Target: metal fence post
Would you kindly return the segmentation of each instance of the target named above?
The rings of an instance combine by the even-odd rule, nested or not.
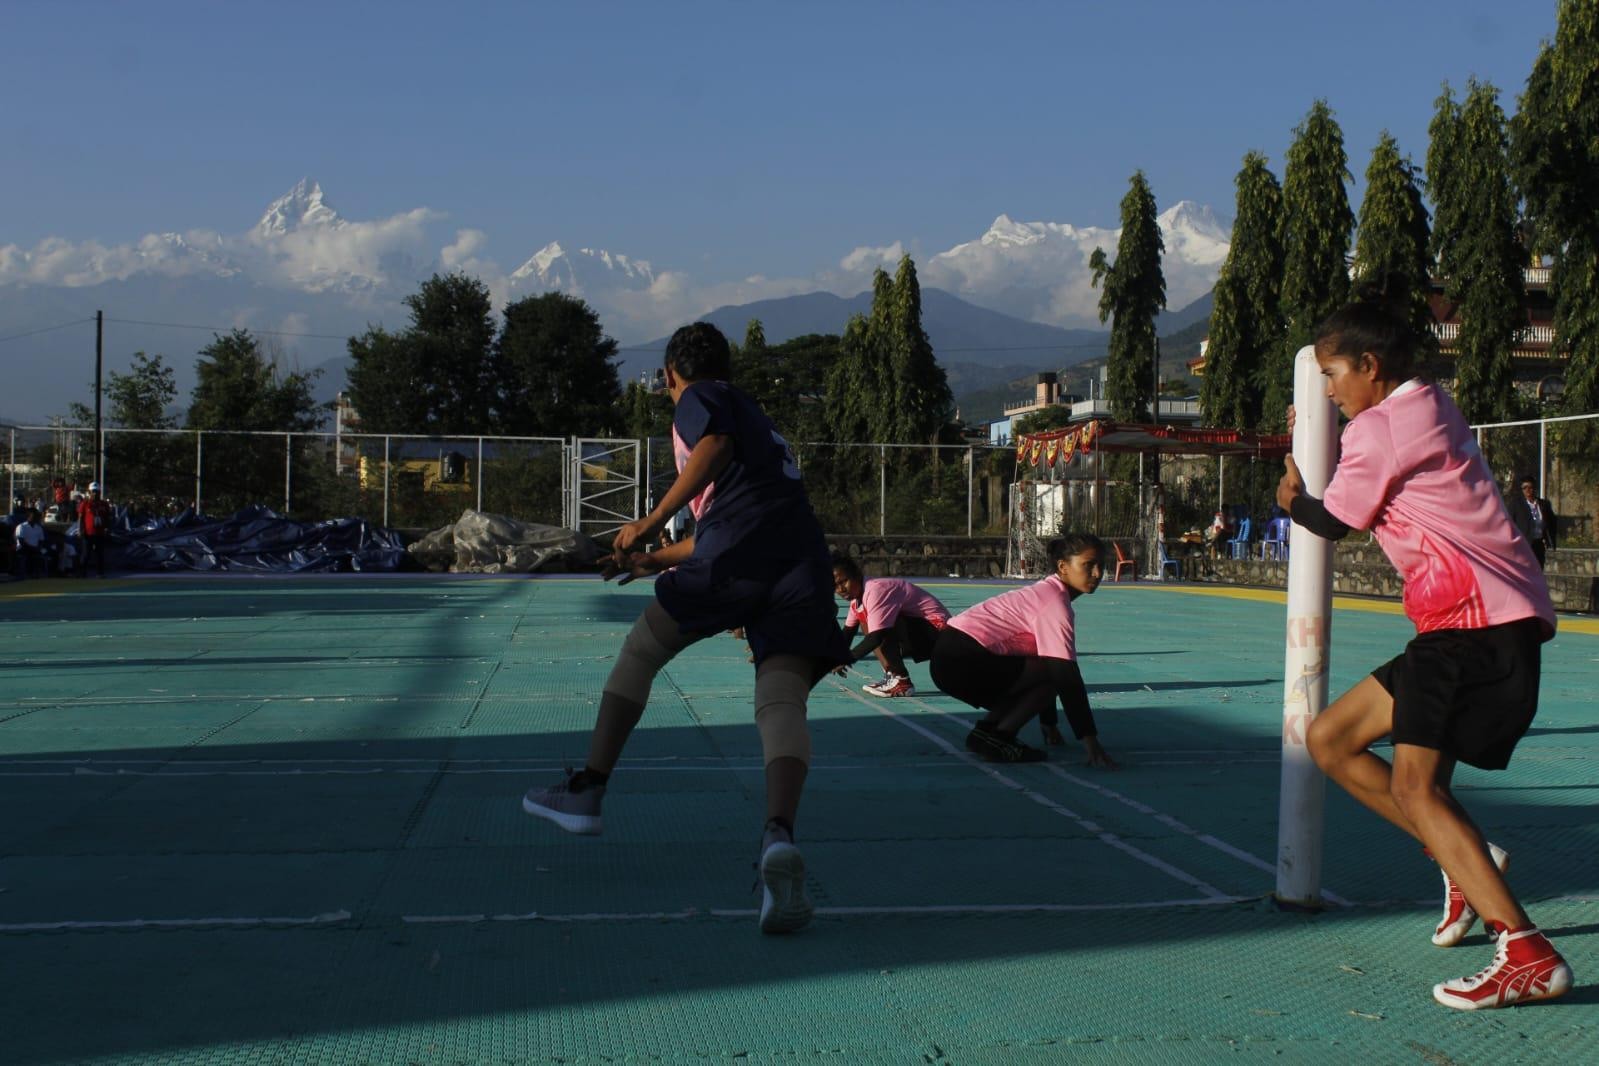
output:
[[[886,445],[879,444],[880,456],[880,490],[879,531],[880,536],[886,535],[886,476],[887,458]]]
[[[1547,465],[1547,422],[1539,421],[1539,471],[1538,494],[1541,499],[1546,495],[1545,485]]]
[[[10,434],[9,473],[9,484],[10,500],[14,501],[16,497],[15,487],[16,475],[16,429],[11,429]]]
[[[196,430],[196,453],[194,507],[196,515],[202,514],[203,486],[203,430]]]
[[[390,454],[390,437],[385,434],[384,439],[383,486],[383,527],[389,527],[389,476]]]
[[[476,483],[476,510],[482,513],[483,507],[483,439],[480,435],[477,439],[477,464],[474,474],[474,479]]]
[[[968,500],[967,537],[971,538],[973,534],[973,525],[975,501],[974,451],[972,447],[968,446],[966,450],[966,461],[968,484]]]
[[[291,488],[292,433],[286,432],[285,437],[284,482],[284,499],[283,512],[286,516],[290,513]]]

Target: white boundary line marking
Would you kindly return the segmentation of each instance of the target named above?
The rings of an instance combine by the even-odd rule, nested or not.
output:
[[[1106,787],[1072,774],[1051,763],[1042,763],[1043,768],[1048,772],[1069,782],[1121,803],[1149,817],[1172,829],[1247,865],[1268,873],[1275,874],[1276,866],[1242,849],[1193,828],[1174,817]],[[948,711],[915,699],[916,706],[969,728],[969,723]],[[1335,905],[1344,907],[1353,906],[1348,900],[1331,891],[1323,890],[1324,899]],[[890,717],[927,735],[933,735],[883,708],[878,708]],[[947,750],[954,751],[953,747],[941,738],[935,740]]]
[[[1196,889],[1212,899],[1232,901],[1232,897],[1194,876],[1130,844],[1088,819],[985,764],[969,753],[956,748],[943,737],[919,724],[896,714],[887,707],[858,694],[835,681],[835,686],[854,699],[874,709],[880,714],[928,739],[943,750],[993,779],[1052,811],[1075,822],[1107,845]],[[927,706],[917,700],[919,706]]]
[[[304,926],[337,924],[349,921],[352,916],[348,910],[342,910],[306,917],[230,917],[77,921],[32,922],[0,924],[0,933],[35,932],[74,930],[119,930],[213,928],[217,927]]]

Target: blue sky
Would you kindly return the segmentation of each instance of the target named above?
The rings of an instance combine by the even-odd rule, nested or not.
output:
[[[1316,97],[1326,97],[1342,124],[1357,181],[1383,127],[1420,162],[1433,101],[1445,79],[1460,88],[1471,75],[1499,85],[1508,111],[1555,19],[1553,0],[1449,3],[1024,3],[517,3],[81,3],[10,0],[0,6],[0,202],[0,243],[30,247],[46,237],[121,242],[164,230],[243,231],[302,175],[317,177],[341,214],[363,220],[427,206],[488,235],[488,254],[514,265],[551,239],[615,250],[711,278],[814,273],[858,246],[896,242],[927,254],[979,236],[995,216],[1113,226],[1129,174],[1144,169],[1162,206],[1190,198],[1231,214],[1234,176],[1247,149],[1266,151],[1279,175],[1291,131]]]

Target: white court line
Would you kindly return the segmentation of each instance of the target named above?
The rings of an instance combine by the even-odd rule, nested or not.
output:
[[[401,921],[408,924],[475,924],[487,922],[518,923],[524,922],[591,923],[686,920],[698,917],[705,913],[692,908],[670,912],[547,914],[536,912],[513,914],[403,915]]]
[[[1197,841],[1247,865],[1274,875],[1279,872],[1276,865],[1216,837],[1199,831],[1166,813],[1140,801],[1124,796],[1116,791],[1072,774],[1049,762],[1044,762],[1043,767],[1057,777],[1112,799],[1152,818],[1168,828],[1191,837]],[[965,730],[972,726],[959,715],[916,699],[916,705],[959,724]],[[1351,906],[1349,901],[1333,892],[1322,891],[1322,897],[1338,906]],[[883,708],[877,708],[904,726],[917,727],[913,723]],[[955,751],[955,747],[939,737],[936,742],[948,751]],[[925,730],[918,730],[928,737],[932,737],[932,733]]]
[[[242,928],[266,926],[305,926],[335,924],[349,921],[352,914],[345,909],[307,917],[223,917],[168,919],[137,919],[102,921],[65,921],[0,924],[0,933],[31,932],[73,930],[121,930],[209,928],[222,927]]]
[[[431,777],[437,774],[459,776],[490,775],[534,775],[550,773],[558,767],[542,765],[472,768],[440,767],[385,767],[281,769],[128,769],[107,763],[104,768],[73,765],[69,768],[36,771],[0,770],[0,778],[93,778],[130,776],[169,779],[178,778],[368,776],[382,775]],[[758,762],[745,765],[670,766],[620,766],[626,773],[760,773],[764,769]],[[911,768],[952,769],[947,759],[934,762],[868,764],[812,765],[811,772],[874,772]]]
[[[1042,794],[1032,790],[949,743],[945,738],[915,722],[901,717],[882,705],[857,694],[852,689],[834,681],[836,688],[895,722],[921,735],[945,751],[992,778],[1056,813],[1077,823],[1104,843],[1135,859],[1195,888],[1209,897],[1218,900],[1232,900],[1227,894],[1186,872],[1130,844],[1091,821]]]
[[[1046,764],[1044,768],[1049,772],[1076,785],[1096,792],[1108,798],[1124,804],[1174,830],[1248,865],[1275,876],[1277,869],[1275,865],[1255,855],[1192,827],[1173,816],[1096,783],[1072,774],[1054,765]],[[1327,901],[1339,906],[1349,906],[1349,900],[1323,888],[1322,895]]]

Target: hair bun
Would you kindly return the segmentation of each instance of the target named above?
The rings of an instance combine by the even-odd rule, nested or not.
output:
[[[1353,302],[1374,306],[1402,318],[1408,317],[1405,297],[1408,291],[1408,280],[1387,273],[1355,283],[1350,296]]]

